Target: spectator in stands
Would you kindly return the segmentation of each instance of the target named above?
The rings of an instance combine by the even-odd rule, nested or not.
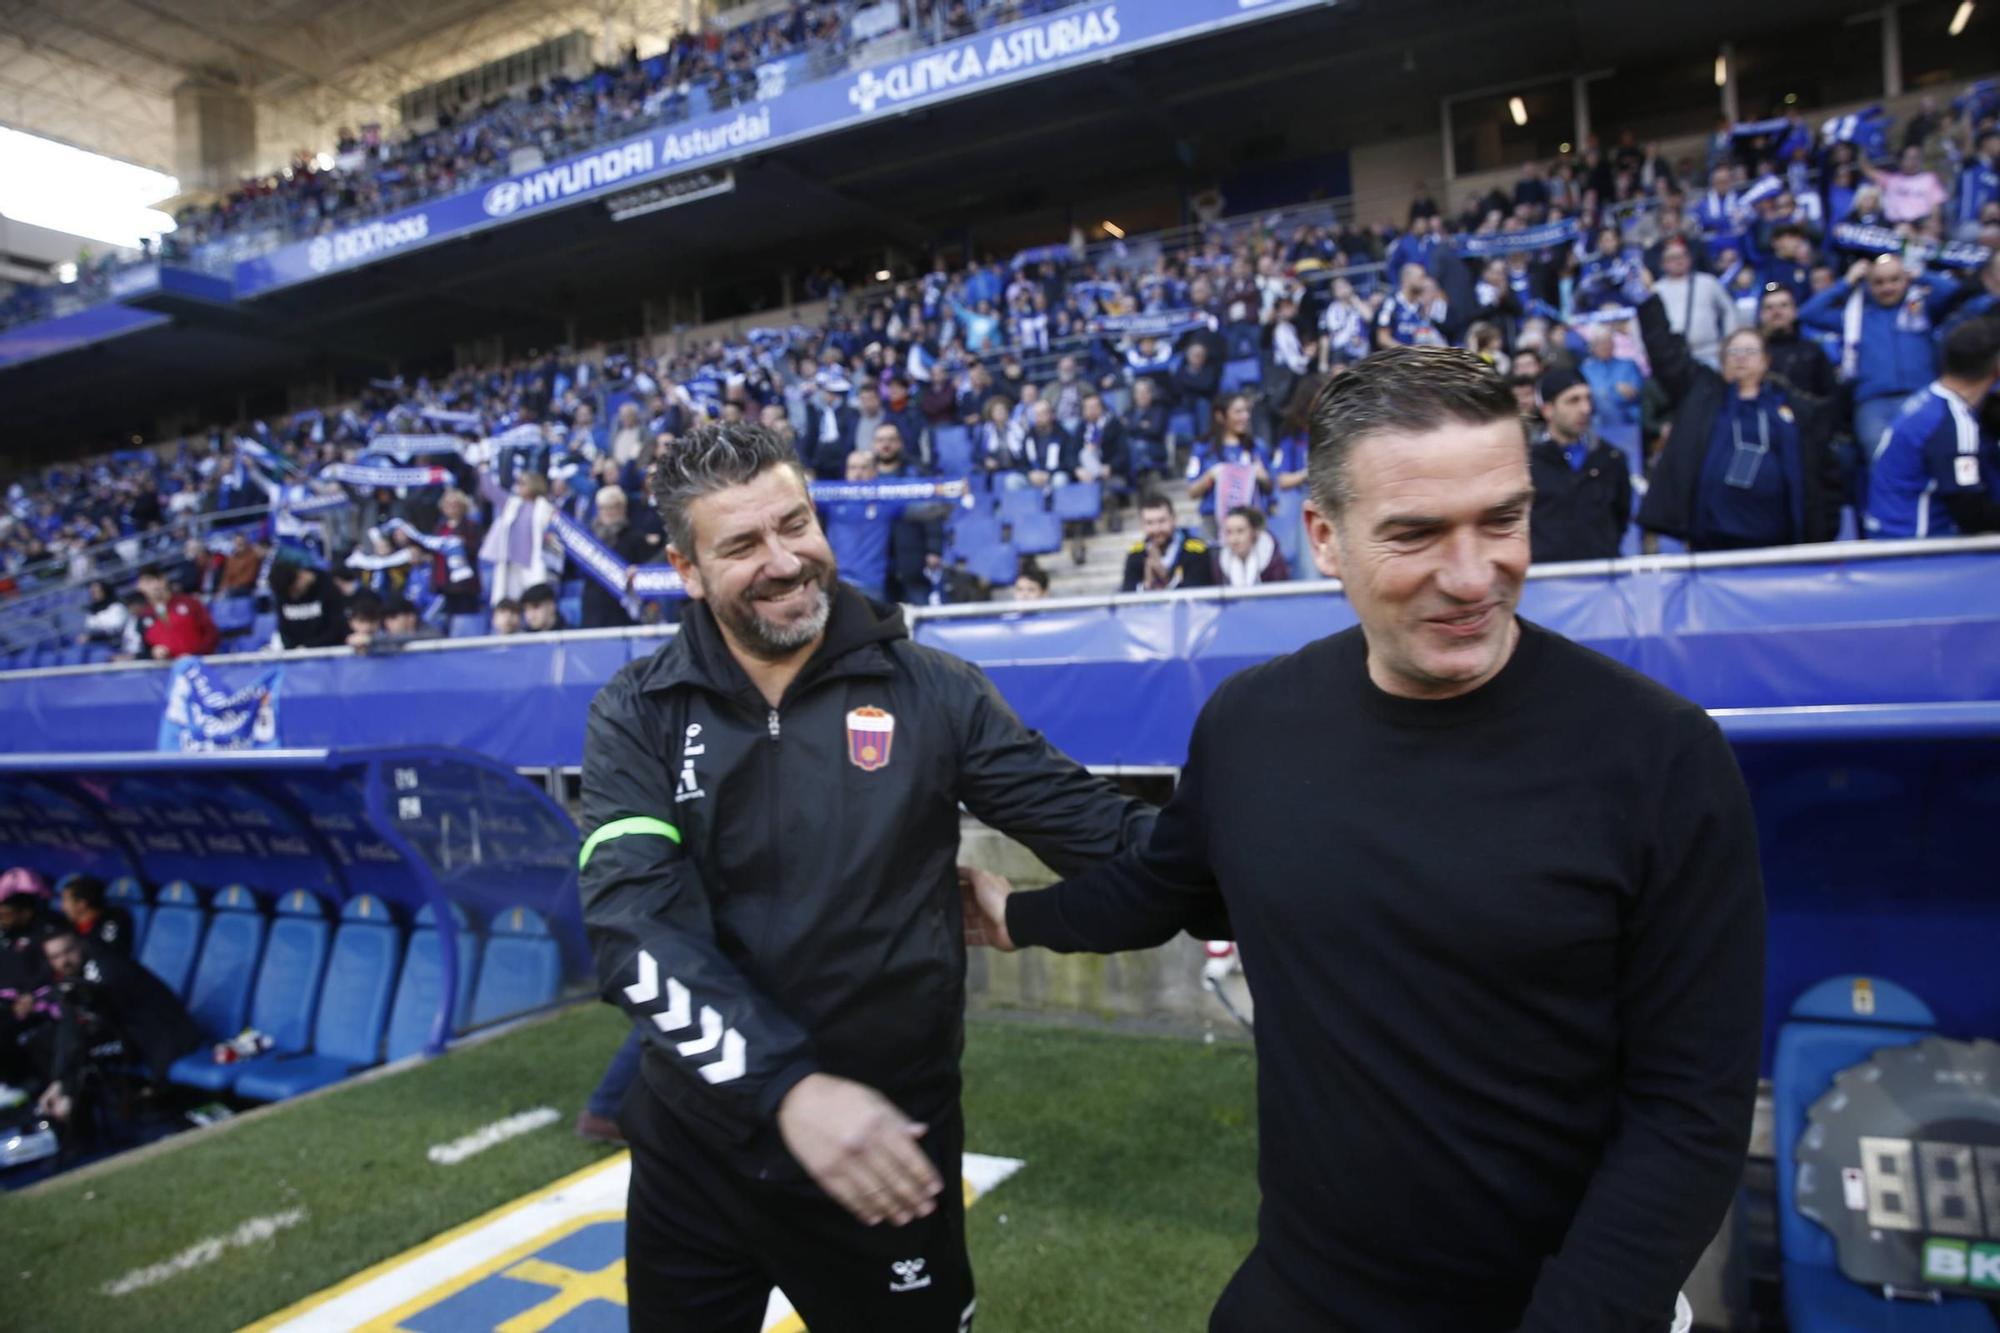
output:
[[[1632,511],[1631,462],[1621,450],[1597,437],[1592,430],[1595,392],[1589,381],[1577,371],[1561,366],[1543,373],[1537,388],[1544,426],[1531,443],[1529,461],[1535,499],[1530,522],[1531,558],[1536,564],[1617,558]]]
[[[1949,228],[1951,236],[1962,241],[1977,241],[1982,217],[1990,207],[2000,202],[2000,126],[1989,126],[1977,134],[1974,151],[1966,156],[1959,169],[1949,208]]]
[[[2000,532],[2000,441],[1996,441],[1994,400],[1989,397],[2000,375],[2000,318],[1989,317],[1960,323],[1946,337],[1940,377],[1904,408],[1882,435],[1873,458],[1864,524],[1871,538],[1925,538]]]
[[[1929,223],[1938,217],[1939,211],[1951,196],[1934,172],[1925,168],[1922,148],[1911,143],[1902,150],[1896,170],[1884,172],[1877,169],[1863,157],[1857,163],[1861,172],[1880,190],[1884,217],[1890,225]]]
[[[855,391],[854,397],[856,414],[853,437],[857,445],[871,447],[878,429],[887,422],[878,387],[870,380],[863,380]]]
[[[281,648],[288,649],[336,647],[346,643],[348,632],[346,601],[329,573],[281,558],[272,564],[269,579],[278,616],[278,632]]]
[[[121,905],[106,900],[106,886],[102,880],[90,875],[71,875],[63,882],[60,895],[62,912],[78,935],[103,949],[129,957],[133,952],[135,941],[131,913]]]
[[[1076,432],[1078,465],[1075,471],[1078,480],[1103,480],[1107,474],[1130,481],[1133,475],[1125,424],[1107,411],[1102,395],[1096,389],[1087,389],[1082,396],[1082,413]]]
[[[1141,540],[1129,548],[1120,591],[1158,591],[1186,587],[1205,587],[1215,585],[1213,558],[1208,544],[1192,533],[1178,527],[1172,501],[1156,493],[1143,498],[1140,504]]]
[[[479,529],[471,517],[471,500],[465,492],[454,487],[443,492],[438,504],[440,520],[429,541],[406,535],[404,539],[414,541],[432,553],[431,587],[443,595],[445,612],[449,615],[468,615],[477,613],[481,607],[479,569],[472,555],[482,544]],[[607,466],[615,469],[616,464],[605,460]]]
[[[1933,322],[1943,316],[1958,288],[1949,279],[1933,276],[1914,284],[1900,257],[1886,254],[1872,260],[1857,260],[1841,282],[1815,296],[1799,312],[1800,323],[1840,334],[1842,341],[1841,378],[1852,383],[1854,436],[1866,456],[1872,453],[1904,400],[1928,386],[1937,373],[1937,351],[1932,332]]]
[[[1345,276],[1333,279],[1329,299],[1320,317],[1321,337],[1319,341],[1320,367],[1322,372],[1357,361],[1369,353],[1374,314],[1357,294],[1351,281]],[[1499,291],[1506,292],[1504,281]]]
[[[548,498],[549,484],[540,473],[522,472],[481,546],[479,558],[492,564],[491,595],[496,602],[505,597],[523,597],[527,589],[549,583],[564,561],[551,524],[556,511]]]
[[[1723,369],[1719,374],[1694,359],[1654,293],[1638,306],[1639,321],[1654,377],[1675,405],[1667,440],[1655,464],[1638,517],[1642,528],[1678,538],[1697,551],[1828,541],[1837,535],[1843,493],[1831,447],[1832,417],[1829,406],[1768,379],[1769,359],[1756,329],[1736,329],[1725,340]]]
[[[1157,398],[1154,379],[1142,376],[1134,380],[1131,387],[1131,407],[1122,423],[1127,470],[1124,476],[1137,493],[1145,493],[1149,479],[1173,470],[1167,435],[1169,415],[1166,404]]]
[[[1772,375],[1794,389],[1820,399],[1831,399],[1838,387],[1832,364],[1817,344],[1801,336],[1798,324],[1798,307],[1792,291],[1786,286],[1773,284],[1763,292],[1758,311],[1758,326],[1764,337]]]
[[[959,419],[961,394],[950,369],[943,361],[932,364],[929,381],[919,398],[917,407],[925,422],[932,427],[953,423]]]
[[[1242,588],[1289,580],[1290,572],[1281,549],[1267,527],[1266,517],[1261,510],[1248,506],[1239,506],[1228,511],[1221,524],[1222,543],[1213,552],[1217,585]]]
[[[412,642],[443,637],[442,632],[435,627],[423,623],[418,607],[404,596],[396,595],[383,601],[380,627],[369,647],[373,649],[399,648]]]
[[[1268,510],[1272,486],[1269,446],[1251,435],[1251,406],[1247,395],[1233,394],[1218,402],[1208,442],[1195,447],[1187,468],[1188,496],[1200,501],[1200,512],[1208,528],[1214,528],[1219,505],[1223,512],[1242,504]]]
[[[165,573],[157,567],[149,567],[138,576],[138,590],[150,608],[152,620],[143,633],[147,654],[155,660],[169,660],[190,655],[203,655],[215,652],[220,643],[220,635],[205,605],[197,598],[184,593],[170,593]]]
[[[649,442],[637,403],[629,401],[619,405],[610,434],[609,454],[621,467],[635,463],[645,451]]]
[[[596,512],[591,524],[593,535],[622,562],[633,567],[654,561],[659,551],[648,542],[644,533],[631,523],[629,498],[624,490],[616,487],[599,489],[596,496]],[[580,628],[593,629],[628,626],[636,623],[627,601],[587,573],[584,580],[580,612]]]
[[[851,386],[846,377],[836,370],[829,368],[819,371],[814,382],[818,397],[808,407],[806,428],[800,439],[802,455],[809,456],[814,475],[821,480],[839,480],[844,473],[846,456],[856,448],[859,412],[846,401]]]
[[[1976,276],[1961,285],[1958,299],[1946,317],[1944,331],[1947,336],[1951,328],[1970,319],[2000,316],[2000,248],[1996,248],[1977,272]]]
[[[168,585],[173,591],[204,599],[214,594],[220,566],[220,558],[209,550],[201,537],[190,537],[183,543],[181,560],[174,566],[168,577]]]
[[[519,600],[508,598],[493,604],[491,615],[490,634],[496,636],[512,636],[522,632],[523,609]]]
[[[1719,281],[1708,273],[1695,271],[1687,241],[1676,237],[1666,240],[1661,251],[1662,275],[1654,286],[1674,333],[1685,339],[1691,354],[1699,363],[1713,370],[1719,368],[1721,340],[1739,324],[1735,307]]]
[[[254,593],[263,567],[266,551],[241,532],[231,539],[229,551],[223,562],[218,581],[218,590],[221,596],[247,596]]]
[[[1430,277],[1421,263],[1404,263],[1399,272],[1399,285],[1375,315],[1374,345],[1379,348],[1401,345],[1444,346],[1445,340],[1438,327],[1440,312],[1433,296]]]
[[[561,614],[555,588],[545,583],[531,586],[521,597],[521,610],[524,632],[531,633],[555,632],[569,628]]]
[[[385,605],[383,599],[374,592],[364,589],[347,601],[348,632],[345,642],[347,646],[359,650],[366,650],[381,630]]]
[[[1039,489],[1068,482],[1077,464],[1076,441],[1057,421],[1054,407],[1048,399],[1040,399],[1033,406],[1030,426],[1023,441],[1027,470],[1022,475],[1027,485]]]
[[[1171,377],[1174,406],[1185,412],[1202,428],[1211,416],[1213,399],[1220,389],[1220,365],[1212,361],[1207,343],[1191,339],[1185,346],[1182,365]]]
[[[1050,577],[1031,556],[1020,563],[1013,587],[1013,597],[1015,601],[1037,601],[1045,599],[1048,595]]]
[[[92,580],[89,587],[84,631],[77,638],[78,643],[95,643],[108,646],[123,643],[126,629],[132,618],[132,613],[123,600],[113,595],[106,580]]]
[[[1593,408],[1593,422],[1598,432],[1636,429],[1639,419],[1639,399],[1645,378],[1636,363],[1615,353],[1615,337],[1610,324],[1599,323],[1590,325],[1585,335],[1589,353],[1577,367],[1590,391]]]

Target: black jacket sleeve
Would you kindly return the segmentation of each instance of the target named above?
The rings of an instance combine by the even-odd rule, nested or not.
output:
[[[1227,936],[1226,916],[1210,862],[1202,800],[1205,725],[1217,704],[1213,698],[1198,719],[1179,785],[1143,843],[1049,889],[1012,894],[1007,907],[1007,932],[1018,946],[1036,945],[1058,952],[1113,952],[1159,946],[1183,930],[1212,939]]]
[[[1147,803],[1122,795],[1107,781],[1093,775],[1022,723],[992,684],[975,666],[952,664],[967,674],[962,687],[949,692],[964,703],[953,710],[959,720],[959,800],[975,817],[1023,843],[1060,874],[1078,872],[1142,840],[1156,813]]]
[[[1644,345],[1653,377],[1676,405],[1684,399],[1699,373],[1708,369],[1694,359],[1683,336],[1673,330],[1659,297],[1655,293],[1640,304],[1636,312]]]
[[[1761,1036],[1765,910],[1752,811],[1736,761],[1718,728],[1704,714],[1682,714],[1679,735],[1661,740],[1670,759],[1656,796],[1639,896],[1623,912],[1617,992],[1621,1059],[1616,1128],[1557,1253],[1542,1268],[1519,1333],[1644,1333],[1662,1326],[1678,1290],[1720,1224],[1741,1179],[1755,1097]]]
[[[637,1018],[648,1045],[689,1077],[680,1081],[711,1115],[747,1128],[769,1120],[791,1087],[818,1068],[804,1029],[755,988],[717,942],[710,901],[695,863],[679,844],[665,738],[648,736],[637,691],[621,676],[599,693],[590,709],[582,771],[584,845],[578,877],[585,918],[604,998]]]

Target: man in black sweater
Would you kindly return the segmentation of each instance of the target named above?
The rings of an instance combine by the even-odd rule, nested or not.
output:
[[[1410,1333],[1666,1333],[1678,1289],[1723,1217],[1743,1169],[1758,1065],[1764,911],[1750,804],[1728,745],[1703,710],[1633,672],[1514,615],[1529,558],[1531,488],[1522,429],[1508,386],[1468,352],[1401,347],[1374,354],[1323,390],[1312,411],[1307,533],[1318,569],[1342,580],[1362,624],[1226,681],[1196,721],[1180,786],[1145,843],[1051,890],[1009,896],[1004,879],[968,871],[979,942],[1101,952],[1159,945],[1225,906],[1256,1002],[1263,1208],[1257,1245],[1218,1302],[1211,1330],[1393,1330]]]

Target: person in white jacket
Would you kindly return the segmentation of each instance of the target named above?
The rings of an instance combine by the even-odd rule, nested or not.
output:
[[[548,483],[541,474],[523,471],[488,532],[480,550],[480,560],[491,562],[494,571],[487,591],[492,604],[519,598],[530,587],[554,582],[564,564],[563,554],[550,525],[556,510],[548,498]]]

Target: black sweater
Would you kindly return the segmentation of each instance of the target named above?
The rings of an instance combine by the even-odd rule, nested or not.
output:
[[[1197,720],[1181,785],[1146,843],[1059,887],[1012,897],[1007,920],[1013,940],[1065,951],[1152,947],[1225,902],[1255,1000],[1260,1116],[1260,1247],[1293,1288],[1325,1309],[1328,1327],[1420,1333],[1664,1333],[1676,1290],[1719,1225],[1741,1174],[1758,1069],[1764,910],[1751,809],[1730,749],[1699,707],[1616,663],[1524,622],[1519,649],[1494,681],[1456,700],[1418,701],[1387,695],[1370,682],[1359,629],[1327,638],[1226,681]]]

